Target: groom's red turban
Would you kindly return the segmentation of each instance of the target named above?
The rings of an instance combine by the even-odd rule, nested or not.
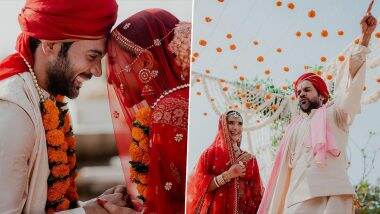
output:
[[[325,104],[328,100],[329,96],[329,92],[327,86],[325,82],[321,77],[316,74],[312,73],[306,73],[302,75],[295,81],[294,86],[294,90],[297,97],[297,90],[298,86],[302,81],[307,80],[312,83],[312,84],[314,87],[318,92],[321,95],[325,98],[323,102]]]
[[[17,40],[16,49],[18,53],[9,56],[0,63],[0,80],[21,72],[27,71],[28,69],[20,55],[24,56],[29,63],[33,66],[33,55],[29,48],[29,42],[31,37],[42,40],[61,41],[67,41],[99,39],[106,37],[116,20],[117,14],[117,5],[115,0],[26,0],[26,4],[19,14],[18,20],[22,31]]]
[[[110,30],[116,20],[117,12],[117,5],[115,0],[27,0],[25,5],[18,18],[21,28],[24,34],[34,37],[38,39],[51,40],[80,39],[98,39],[104,37]]]

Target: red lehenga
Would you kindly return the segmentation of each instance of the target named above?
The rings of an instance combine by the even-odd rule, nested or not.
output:
[[[145,213],[184,213],[185,207],[186,161],[189,84],[189,66],[191,24],[180,22],[177,18],[165,10],[157,9],[150,9],[139,12],[124,21],[113,31],[108,43],[108,65],[107,74],[110,105],[117,146],[127,184],[132,175],[129,170],[131,166],[129,162],[129,147],[136,141],[132,136],[132,125],[138,111],[144,108],[151,108],[151,116],[149,120],[149,133],[150,149],[147,185],[146,191],[142,191],[145,198]],[[138,57],[139,51],[148,51],[153,55],[155,62],[154,69],[137,71],[131,71],[127,69],[128,61],[131,57],[127,53],[131,53]],[[185,57],[177,57],[181,54],[169,48],[174,41],[176,47],[184,46],[180,48],[186,51]],[[175,43],[180,35],[187,38],[181,38],[182,44]],[[182,42],[187,41],[187,46]],[[159,71],[154,74],[153,70]]]
[[[218,133],[212,145],[203,152],[193,173],[190,177],[188,182],[187,201],[187,205],[186,209],[188,214],[199,213],[213,213],[217,214],[224,213],[228,214],[243,213],[256,213],[260,204],[262,196],[264,190],[262,185],[257,162],[255,157],[245,152],[236,158],[231,146],[229,133],[227,127],[226,114],[223,114],[219,120]],[[208,187],[212,181],[214,177],[219,175],[230,168],[231,165],[239,162],[242,161],[246,167],[246,176],[233,179],[228,183],[211,192],[207,192]]]

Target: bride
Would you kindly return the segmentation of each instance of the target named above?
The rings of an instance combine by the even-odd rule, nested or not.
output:
[[[264,189],[261,181],[258,164],[254,156],[240,149],[243,122],[242,117],[237,111],[228,111],[220,116],[218,130],[218,132],[212,145],[203,152],[193,173],[190,177],[188,182],[187,201],[187,213],[252,213],[256,213],[260,203]]]
[[[126,19],[112,31],[108,44],[108,60],[107,73],[109,100],[117,145],[126,177],[136,184],[139,199],[144,203],[144,212],[153,213],[184,213],[185,199],[186,162],[189,81],[191,24],[187,22],[180,22],[173,14],[161,9],[148,9],[137,13]],[[108,211],[116,213],[127,212],[127,208],[116,207],[109,202],[102,201],[101,203]]]

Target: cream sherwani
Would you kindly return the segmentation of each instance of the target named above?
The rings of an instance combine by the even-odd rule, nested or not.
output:
[[[45,133],[39,106],[39,97],[36,89],[33,83],[31,74],[28,71],[5,79],[0,81],[0,184],[0,213],[4,214],[11,213],[44,213],[47,196],[47,180],[49,175],[49,171]],[[71,213],[84,213],[83,208],[71,210]]]
[[[316,164],[311,146],[306,144],[311,132],[316,130],[311,130],[310,126],[315,110],[309,114],[301,113],[301,119],[290,135],[289,143],[285,149],[285,166],[282,168],[277,181],[281,191],[275,188],[273,197],[269,207],[268,213],[353,213],[353,201],[354,189],[349,180],[347,172],[348,165],[346,152],[349,132],[348,128],[356,114],[360,113],[360,103],[365,81],[365,62],[366,54],[370,52],[366,47],[359,45],[353,45],[349,48],[350,58],[344,62],[339,68],[329,68],[332,69],[337,69],[336,96],[333,103],[329,103],[327,109],[327,122],[330,126],[335,139],[335,144],[341,152],[340,157],[335,157],[329,154],[326,157],[325,165],[321,166]],[[350,76],[349,69],[353,69],[358,72],[353,79]]]

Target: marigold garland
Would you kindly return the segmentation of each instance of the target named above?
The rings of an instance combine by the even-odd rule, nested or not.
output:
[[[130,171],[130,177],[131,181],[137,184],[138,197],[144,201],[146,201],[147,193],[147,185],[148,181],[147,177],[149,166],[150,157],[149,156],[150,152],[149,141],[149,126],[151,118],[151,109],[148,107],[139,110],[136,114],[135,121],[133,122],[132,135],[133,141],[129,148],[129,153],[131,157],[131,161],[130,162],[131,166]]]
[[[57,96],[48,99],[42,103],[41,107],[43,126],[44,124],[47,147],[48,159],[50,174],[48,180],[47,201],[45,209],[46,209],[47,213],[53,213],[77,207],[78,197],[75,181],[76,175],[76,142],[72,130],[70,117],[66,108],[66,104],[63,96]]]

